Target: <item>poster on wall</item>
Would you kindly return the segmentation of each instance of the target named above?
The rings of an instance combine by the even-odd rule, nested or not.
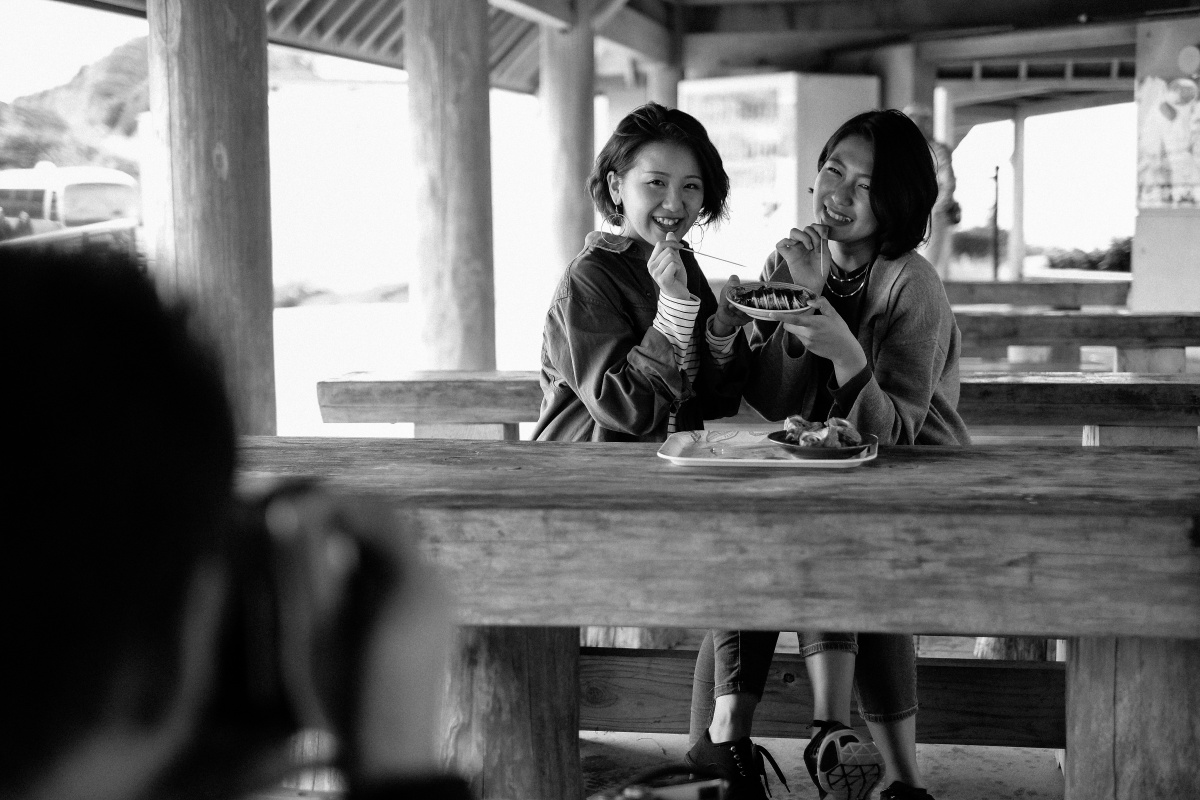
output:
[[[1200,56],[1193,56],[1189,51],[1196,48],[1184,48],[1179,57],[1178,72],[1162,70],[1164,74],[1152,74],[1139,79],[1136,88],[1139,126],[1138,137],[1138,207],[1142,209],[1200,207]]]

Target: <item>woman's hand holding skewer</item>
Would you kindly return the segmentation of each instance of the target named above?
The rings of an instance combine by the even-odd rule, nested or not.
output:
[[[787,262],[793,282],[810,290],[816,295],[820,296],[830,271],[831,259],[828,246],[828,226],[814,224],[801,229],[793,227],[787,238],[780,240],[776,246],[776,250]]]
[[[691,295],[687,288],[687,279],[686,270],[678,251],[683,247],[674,232],[668,232],[665,239],[655,245],[648,262],[648,270],[664,294],[679,299],[688,299]]]

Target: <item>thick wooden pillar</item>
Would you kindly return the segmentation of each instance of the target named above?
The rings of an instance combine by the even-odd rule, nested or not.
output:
[[[555,263],[562,269],[582,250],[584,238],[595,226],[594,207],[585,189],[585,183],[595,157],[594,110],[594,40],[591,23],[592,0],[581,0],[575,4],[576,18],[573,26],[564,31],[545,25],[540,28],[540,98],[550,146],[551,195],[550,199],[552,252]]]
[[[274,434],[276,429],[273,348],[273,297],[268,152],[266,17],[264,3],[239,0],[151,0],[147,3],[150,117],[153,130],[149,195],[154,201],[147,210],[154,271],[166,294],[184,296],[195,305],[221,350],[240,434]]]
[[[414,180],[416,188],[418,262],[410,305],[421,317],[422,338],[418,369],[495,370],[495,317],[490,149],[488,3],[484,0],[408,0],[405,9],[405,66],[408,73]]]
[[[1124,637],[1069,639],[1067,666],[1067,707],[1066,800],[1126,800],[1193,797],[1200,781],[1200,673],[1200,641]]]
[[[485,800],[517,798],[524,800],[583,800],[583,785],[579,748],[579,632],[578,628],[464,627],[458,630],[457,655],[448,680],[443,752],[454,754],[450,765],[470,780],[475,796]]]
[[[481,800],[583,800],[583,781],[579,749],[579,628],[460,627],[446,686],[440,757],[445,766],[469,780],[475,796]],[[516,439],[516,424],[418,424],[414,435],[425,438],[480,439]]]

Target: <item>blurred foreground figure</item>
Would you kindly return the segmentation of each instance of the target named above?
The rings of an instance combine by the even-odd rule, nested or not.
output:
[[[151,282],[130,263],[74,257],[31,256],[0,248],[0,318],[6,350],[9,483],[4,502],[5,575],[0,584],[0,612],[9,678],[0,692],[0,797],[105,800],[236,797],[275,786],[299,765],[290,762],[290,739],[303,728],[331,729],[339,744],[333,763],[347,775],[349,798],[459,798],[469,794],[463,781],[437,773],[433,737],[451,631],[447,598],[385,510],[332,497],[313,483],[266,487],[253,498],[235,495],[235,437],[218,361],[195,335],[195,322],[184,309],[161,303]]]

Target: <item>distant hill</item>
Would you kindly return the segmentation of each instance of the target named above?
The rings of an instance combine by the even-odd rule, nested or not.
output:
[[[139,37],[116,48],[110,54],[83,68],[67,84],[16,99],[12,104],[0,103],[0,168],[26,168],[47,159],[60,166],[91,165],[115,167],[136,176],[139,170],[135,141],[138,115],[148,109],[147,66],[147,38]],[[302,52],[271,46],[268,51],[270,75],[290,79],[316,78],[309,58]]]

